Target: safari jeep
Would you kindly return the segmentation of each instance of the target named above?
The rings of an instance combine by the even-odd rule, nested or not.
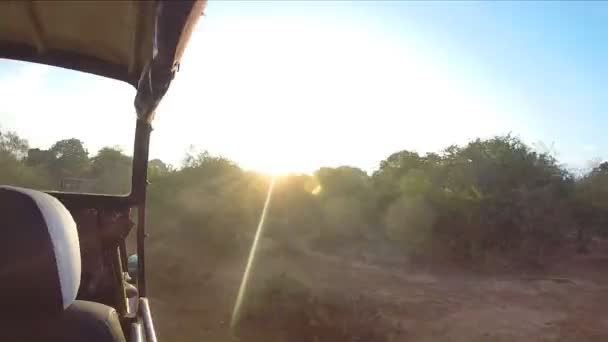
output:
[[[0,184],[0,341],[157,341],[147,295],[144,240],[145,240],[146,194],[149,143],[155,109],[168,89],[194,26],[204,10],[205,1],[60,1],[2,1],[0,5],[0,58],[39,63],[94,74],[128,83],[137,89],[134,101],[136,117],[131,189],[128,195],[118,196],[68,192],[73,188],[81,185],[82,181],[66,180],[65,191],[40,191]],[[132,229],[136,238],[136,256],[128,257],[125,239]],[[91,123],[104,117],[90,117]],[[102,102],[104,94],[96,94]]]

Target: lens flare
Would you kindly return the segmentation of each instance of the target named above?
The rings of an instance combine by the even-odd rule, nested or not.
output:
[[[275,177],[272,177],[269,186],[264,205],[256,231],[254,239],[251,247],[246,266],[241,282],[235,303],[231,318],[230,326],[233,331],[238,323],[241,309],[248,283],[259,240],[262,234],[266,215],[269,208],[271,198],[275,183]]]

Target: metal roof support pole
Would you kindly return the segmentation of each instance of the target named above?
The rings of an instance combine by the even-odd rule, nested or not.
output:
[[[138,118],[136,128],[133,158],[132,191],[130,197],[131,201],[137,208],[137,245],[138,267],[137,287],[141,297],[146,297],[145,254],[144,242],[146,236],[145,229],[146,205],[146,191],[148,182],[147,177],[149,150],[149,144],[152,127],[150,123]]]

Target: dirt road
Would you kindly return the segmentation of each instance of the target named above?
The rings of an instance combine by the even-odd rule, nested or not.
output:
[[[229,328],[229,319],[245,260],[218,261],[200,260],[193,275],[175,272],[153,274],[151,288],[153,309],[161,338],[168,341],[312,341],[444,341],[448,342],[491,341],[501,342],[512,341],[608,341],[608,275],[603,275],[608,267],[608,259],[601,254],[574,256],[541,273],[484,275],[461,271],[426,270],[403,263],[394,263],[390,266],[315,253],[314,252],[261,253],[256,261],[245,313],[238,329],[232,333]],[[172,283],[171,290],[166,289]]]

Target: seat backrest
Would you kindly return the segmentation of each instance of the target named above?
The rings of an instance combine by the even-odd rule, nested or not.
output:
[[[29,189],[5,186],[0,186],[0,282],[2,290],[0,294],[0,318],[6,315],[23,319],[58,314],[71,305],[76,297],[80,282],[81,264],[79,243],[76,225],[69,211],[55,198],[45,193]]]
[[[81,272],[80,249],[76,224],[68,210],[55,198],[45,193],[29,189],[6,186],[0,186],[0,341],[38,341],[43,340],[54,341],[125,342],[118,315],[114,309],[99,303],[76,301],[76,296],[79,288]]]

